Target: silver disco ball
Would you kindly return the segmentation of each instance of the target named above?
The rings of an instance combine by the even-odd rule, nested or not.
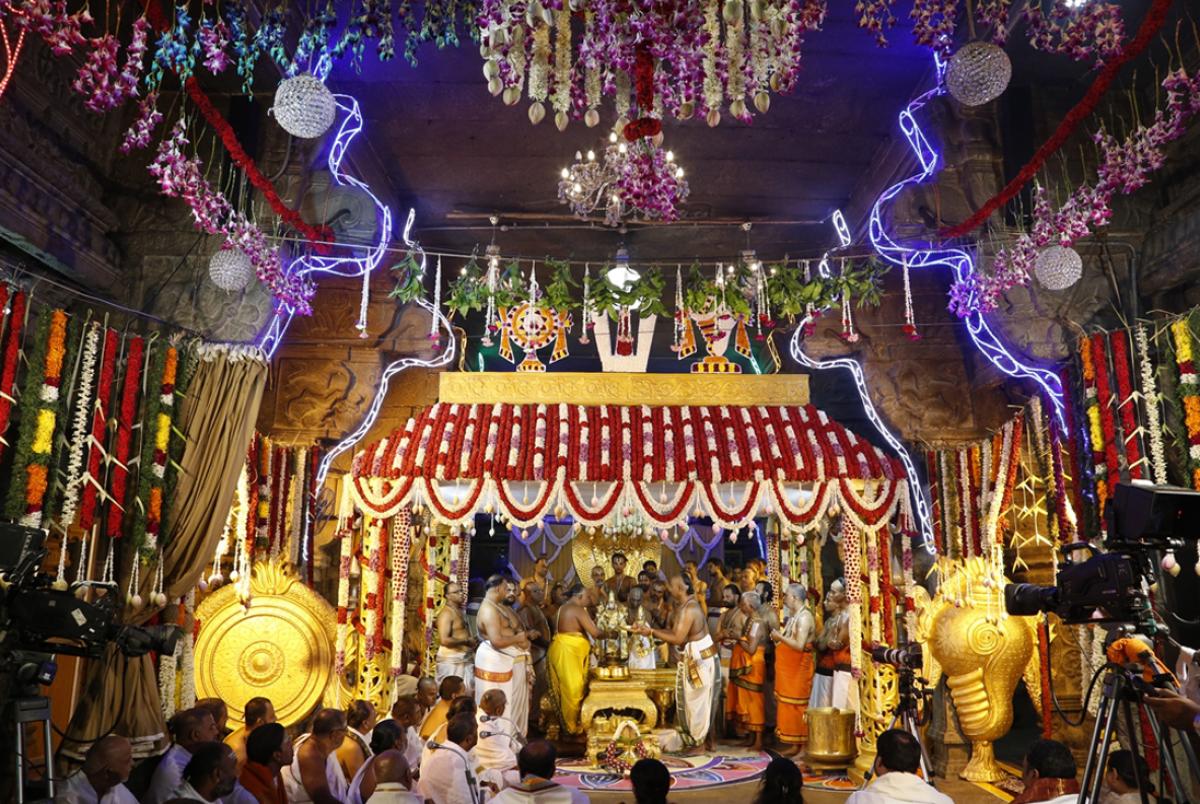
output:
[[[1037,256],[1034,267],[1034,272],[1040,284],[1048,290],[1057,291],[1065,290],[1073,285],[1081,278],[1083,267],[1082,258],[1073,248],[1057,245],[1053,245],[1042,250]]]
[[[224,247],[212,256],[209,265],[209,276],[214,285],[228,292],[237,292],[246,288],[255,279],[255,271],[249,256],[239,248],[233,247]]]
[[[336,103],[332,94],[322,81],[310,74],[304,73],[280,82],[277,88],[271,113],[284,130],[296,137],[308,139],[319,137],[325,133],[335,121]]]
[[[1012,75],[1011,61],[1003,49],[993,43],[976,41],[964,45],[951,57],[945,73],[945,82],[950,94],[963,105],[970,107],[980,106],[998,98],[1007,87]]]

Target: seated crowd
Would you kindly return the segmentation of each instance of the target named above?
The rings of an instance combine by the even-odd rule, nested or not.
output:
[[[316,711],[304,732],[293,741],[266,699],[256,698],[246,704],[246,726],[228,734],[224,703],[209,699],[175,715],[169,722],[173,742],[165,753],[134,767],[131,743],[122,736],[105,736],[91,746],[81,767],[58,785],[56,802],[83,804],[346,804],[580,804],[588,799],[580,790],[555,783],[556,748],[550,742],[535,739],[523,745],[506,725],[504,693],[496,689],[484,695],[478,708],[472,696],[463,694],[462,678],[450,677],[437,687],[428,679],[401,679],[402,693],[386,719],[378,720],[371,704],[355,700],[347,712],[326,707]],[[893,729],[879,735],[871,782],[847,798],[847,804],[948,804],[954,800],[928,784],[920,774],[921,747],[909,732]],[[1069,748],[1059,741],[1042,739],[1029,746],[1023,765],[1023,789],[1013,804],[1067,804],[1079,798],[1078,765]],[[1101,804],[1128,804],[1141,801],[1139,786],[1153,792],[1147,761],[1129,751],[1115,750],[1109,755]],[[804,776],[792,758],[777,756],[767,765],[754,804],[801,804]],[[666,804],[671,780],[665,764],[646,758],[634,764],[631,774],[635,804]],[[1192,710],[1178,705],[1179,713],[1156,706],[1165,723],[1183,722]]]

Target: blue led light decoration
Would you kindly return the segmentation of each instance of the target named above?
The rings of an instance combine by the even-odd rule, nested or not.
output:
[[[358,428],[332,448],[323,457],[316,474],[316,484],[318,489],[322,488],[334,459],[354,446],[367,434],[375,422],[386,397],[391,377],[407,369],[416,367],[433,368],[449,364],[454,358],[456,350],[456,339],[448,318],[427,299],[419,298],[414,303],[434,316],[441,343],[446,345],[431,358],[406,357],[398,359],[387,365],[382,373],[374,399]],[[402,235],[405,244],[415,253],[423,276],[426,268],[426,256],[419,243],[411,239],[410,233],[414,218],[414,212],[410,210]]]
[[[334,94],[341,120],[337,133],[331,145],[327,162],[329,171],[338,185],[354,187],[367,194],[377,209],[380,223],[377,243],[369,248],[363,256],[333,256],[310,253],[300,256],[288,266],[289,273],[310,279],[322,274],[346,277],[361,277],[376,271],[386,255],[393,228],[391,210],[376,197],[365,183],[342,171],[342,165],[351,142],[363,130],[363,119],[357,100],[351,96]],[[287,305],[277,304],[271,318],[257,339],[257,343],[269,360],[278,348],[294,316],[294,309]],[[410,211],[409,225],[413,215]]]
[[[938,247],[931,243],[915,244],[901,244],[892,239],[883,223],[883,209],[905,190],[927,180],[935,174],[941,159],[916,120],[915,114],[933,98],[945,93],[944,77],[945,65],[935,54],[936,87],[913,99],[899,115],[899,126],[920,165],[919,172],[889,187],[877,199],[870,213],[868,232],[873,247],[882,258],[897,266],[907,265],[911,269],[935,266],[951,267],[957,282],[964,283],[974,272],[974,259],[968,251],[957,247]],[[1052,405],[1059,424],[1065,432],[1065,416],[1062,385],[1059,377],[1054,371],[1032,365],[1023,357],[1010,350],[990,326],[975,304],[969,306],[975,310],[963,319],[973,342],[992,364],[1013,378],[1032,380],[1038,384]]]
[[[923,544],[930,553],[935,553],[930,509],[923,493],[914,462],[898,437],[891,432],[878,412],[870,396],[862,367],[855,359],[849,357],[820,360],[808,356],[802,348],[801,343],[807,325],[826,310],[821,310],[805,316],[795,329],[789,345],[791,357],[802,365],[814,370],[844,369],[850,372],[867,418],[903,463],[908,477],[908,487],[914,514],[923,537]],[[850,231],[841,210],[833,212],[832,221],[839,243],[835,251],[849,246],[853,242]],[[822,258],[818,266],[819,275],[829,279],[832,274],[827,252]]]

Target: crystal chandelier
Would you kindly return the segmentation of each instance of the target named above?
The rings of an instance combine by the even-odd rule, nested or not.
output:
[[[560,171],[558,194],[560,202],[569,206],[573,214],[583,219],[603,208],[606,226],[618,226],[623,216],[636,214],[646,218],[669,219],[674,215],[664,213],[661,200],[651,205],[647,200],[654,194],[641,191],[646,182],[645,162],[654,167],[653,177],[657,183],[669,182],[671,191],[665,195],[675,202],[682,202],[689,193],[688,184],[683,180],[683,170],[675,161],[673,151],[665,151],[648,140],[639,140],[629,144],[613,130],[601,157],[591,149],[585,154],[576,151],[574,164]]]

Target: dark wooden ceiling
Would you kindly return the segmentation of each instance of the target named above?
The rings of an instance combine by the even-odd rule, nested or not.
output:
[[[631,226],[623,239],[635,259],[683,259],[733,256],[746,244],[736,221],[756,221],[752,242],[764,257],[815,251],[830,243],[829,215],[851,198],[878,151],[894,133],[897,111],[931,69],[930,51],[911,45],[906,28],[898,28],[891,47],[882,50],[853,23],[851,3],[834,2],[824,30],[808,37],[799,88],[791,96],[773,95],[770,111],[747,126],[725,115],[720,126],[711,129],[701,120],[667,122],[664,137],[686,171],[692,192],[683,210],[687,222],[670,226]],[[571,220],[556,196],[558,174],[578,150],[599,149],[614,119],[610,103],[599,125],[591,130],[576,120],[561,134],[549,116],[536,128],[528,122],[526,101],[510,108],[487,93],[477,49],[468,42],[458,49],[438,51],[425,46],[416,69],[397,61],[383,66],[369,57],[360,74],[340,65],[330,85],[361,100],[372,155],[384,168],[395,200],[416,206],[421,240],[426,246],[468,249],[491,238],[489,216],[497,213],[508,228],[498,239],[506,253],[599,259],[612,256],[623,236],[618,231]]]

